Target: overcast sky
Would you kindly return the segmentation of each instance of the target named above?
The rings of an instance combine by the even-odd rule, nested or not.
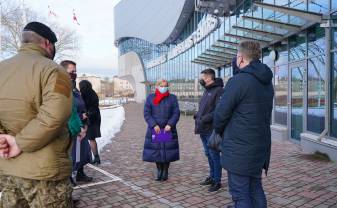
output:
[[[78,69],[79,73],[94,73],[103,76],[112,76],[117,74],[118,60],[118,51],[114,44],[114,28],[113,7],[121,0],[42,0],[23,0],[27,7],[29,7],[45,16],[45,17],[52,18],[61,25],[75,29],[76,29],[79,35],[80,45],[80,51],[77,58]],[[73,21],[73,9],[74,9],[79,23],[81,25],[76,25]],[[48,15],[49,10],[48,8],[49,4],[53,12],[55,12],[57,16],[55,17]]]

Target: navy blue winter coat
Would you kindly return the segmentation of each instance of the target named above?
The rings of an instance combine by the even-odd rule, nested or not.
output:
[[[147,162],[171,162],[176,161],[180,159],[179,150],[178,134],[177,133],[176,125],[179,120],[180,116],[180,112],[177,97],[171,94],[167,97],[162,100],[158,105],[154,105],[153,102],[154,94],[150,94],[147,98],[144,108],[144,116],[146,123],[147,121],[148,126],[145,138],[144,148],[143,155],[143,160]],[[166,125],[170,125],[173,136],[173,140],[169,142],[161,143],[152,143],[152,130],[157,124],[161,129],[166,127]]]
[[[261,177],[262,169],[268,170],[271,150],[271,133],[270,126],[274,92],[272,82],[273,74],[269,67],[258,60],[254,60],[237,74],[230,79],[225,87],[224,93],[221,97],[221,99],[216,108],[213,123],[216,132],[223,135],[221,163],[224,169],[237,174],[255,177]]]

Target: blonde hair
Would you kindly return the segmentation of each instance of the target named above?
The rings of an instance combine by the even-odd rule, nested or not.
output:
[[[163,84],[164,83],[166,83],[167,86],[169,86],[169,82],[167,80],[163,79],[159,79],[159,81],[158,79],[155,85],[157,87]]]
[[[256,60],[261,58],[261,48],[259,42],[253,41],[242,41],[239,43],[238,50],[238,51],[244,55],[248,59],[252,60]]]

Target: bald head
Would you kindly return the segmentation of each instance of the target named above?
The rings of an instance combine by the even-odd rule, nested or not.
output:
[[[44,42],[45,38],[44,38],[36,33],[32,31],[23,31],[22,34],[21,39],[21,43],[31,43],[40,44]]]
[[[31,31],[22,31],[21,39],[21,43],[23,44],[32,43],[38,45],[44,49],[47,53],[49,58],[52,60],[54,59],[56,51],[54,44],[52,43],[47,39],[41,36],[35,32]]]

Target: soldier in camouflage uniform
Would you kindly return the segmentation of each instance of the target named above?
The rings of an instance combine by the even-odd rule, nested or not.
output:
[[[53,31],[47,26],[37,22],[33,22],[26,25],[22,33],[22,45],[17,55],[0,63],[0,187],[2,191],[0,203],[0,208],[43,207],[56,207],[65,208],[72,207],[71,195],[72,189],[69,179],[71,172],[71,161],[69,155],[69,151],[71,144],[67,127],[67,122],[71,113],[72,102],[71,83],[68,75],[61,66],[52,61],[55,55],[55,43],[57,39]]]

